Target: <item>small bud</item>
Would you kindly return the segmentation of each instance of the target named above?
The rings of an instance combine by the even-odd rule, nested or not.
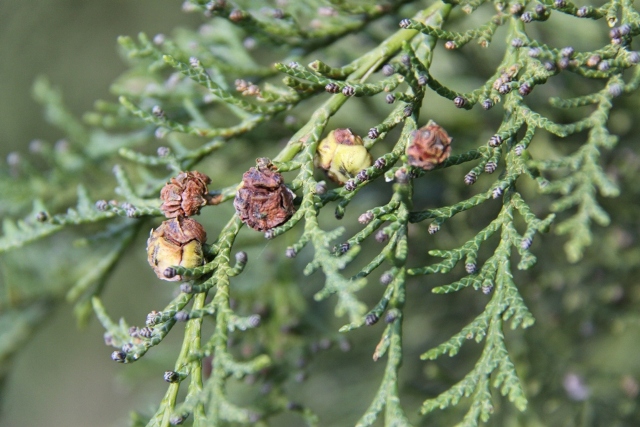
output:
[[[520,145],[516,145],[514,148],[514,151],[517,156],[521,156],[524,150],[524,146]]]
[[[188,283],[184,283],[180,285],[180,292],[188,294],[193,293],[193,288],[192,284]]]
[[[454,105],[458,108],[464,108],[467,102],[465,98],[461,96],[458,96],[454,98]]]
[[[392,309],[387,312],[385,316],[385,322],[388,324],[390,324],[394,322],[398,317],[398,313],[396,309]]]
[[[495,199],[496,199],[502,196],[503,192],[503,189],[499,187],[496,187],[492,192],[492,198]]]
[[[601,61],[598,65],[597,69],[600,71],[607,71],[610,69],[610,65],[609,61],[608,61],[604,60],[606,61]]]
[[[482,284],[481,290],[483,293],[483,294],[487,295],[491,293],[493,289],[493,285],[492,283]]]
[[[525,7],[521,4],[519,3],[515,3],[511,5],[509,11],[512,15],[518,15],[523,12],[522,11],[524,8]]]
[[[403,115],[406,117],[408,117],[412,115],[413,111],[413,106],[411,105],[407,105],[403,110]]]
[[[497,168],[497,164],[495,162],[491,161],[490,161],[486,163],[485,168],[485,172],[489,174],[490,174],[494,173]]]
[[[340,244],[338,248],[338,252],[341,254],[345,254],[350,248],[350,244],[347,242]]]
[[[418,82],[418,85],[423,86],[427,84],[428,82],[428,76],[423,74],[419,74],[417,82]]]
[[[325,181],[321,181],[317,183],[316,184],[315,189],[315,193],[321,195],[326,193],[327,189],[326,183]]]
[[[274,238],[275,237],[276,237],[275,233],[272,229],[268,229],[270,230],[265,231],[264,235],[265,239],[269,240]]]
[[[374,219],[374,215],[371,211],[367,211],[360,215],[358,219],[358,222],[365,225],[372,221]]]
[[[376,241],[380,243],[382,243],[388,240],[389,239],[389,235],[383,230],[379,230],[374,236]]]
[[[523,46],[524,44],[523,40],[519,38],[513,38],[511,42],[512,47],[519,48]]]
[[[151,113],[155,116],[161,119],[165,117],[164,110],[161,109],[159,105],[154,105],[152,109],[151,108]]]
[[[154,44],[159,46],[163,44],[165,41],[165,35],[160,33],[154,36],[153,41]]]
[[[540,55],[541,51],[540,48],[536,47],[532,47],[534,48],[530,48],[527,53],[529,57],[536,58]]]
[[[169,132],[169,130],[165,128],[161,127],[159,127],[155,130],[154,135],[156,139],[163,139]]]
[[[505,95],[511,92],[511,86],[508,84],[501,84],[498,90],[500,94]]]
[[[380,278],[380,283],[385,286],[390,284],[393,280],[393,275],[391,272],[387,271],[382,274]]]
[[[562,8],[566,7],[566,1],[564,0],[554,0],[554,7],[558,8]]]
[[[378,138],[380,135],[378,129],[374,127],[375,128],[371,128],[368,132],[368,138],[373,140]]]
[[[406,55],[402,55],[400,59],[403,65],[407,66],[405,67],[410,67],[411,65],[411,60],[410,56],[405,54]]]
[[[400,28],[406,29],[407,28],[411,25],[411,20],[407,19],[402,19],[399,24]]]
[[[539,16],[543,16],[547,11],[545,6],[541,4],[537,4],[534,9],[536,15]]]
[[[174,278],[177,274],[177,272],[175,268],[171,267],[167,268],[163,271],[163,274],[166,279],[170,279]]]
[[[575,51],[574,47],[568,46],[564,48],[560,51],[561,55],[565,57],[570,58],[574,55]]]
[[[150,338],[153,334],[153,329],[149,327],[145,327],[138,330],[138,335],[143,338]]]
[[[486,99],[482,101],[481,105],[483,109],[488,110],[492,108],[494,104],[492,103],[494,102],[489,99]]]
[[[503,140],[501,136],[497,134],[496,134],[492,136],[489,141],[489,146],[494,147],[496,147],[502,144],[503,142]]]
[[[285,16],[285,12],[281,9],[273,9],[271,12],[271,14],[274,19],[283,19]]]
[[[532,86],[527,82],[525,82],[519,87],[518,91],[521,96],[526,96],[530,94],[532,90]]]
[[[633,64],[638,64],[640,61],[640,53],[635,51],[631,51],[633,52],[630,52],[628,58],[630,63]]]
[[[229,19],[233,22],[239,22],[245,19],[246,15],[243,11],[238,9],[235,9],[231,11],[229,15]]]
[[[532,244],[532,239],[531,237],[527,237],[522,239],[520,244],[521,248],[526,250],[530,248]]]
[[[371,326],[378,322],[379,321],[379,317],[377,314],[373,313],[370,313],[365,316],[365,323],[367,326]]]
[[[154,310],[147,314],[146,321],[146,326],[150,327],[155,326],[160,317],[160,312]]]
[[[360,182],[364,182],[369,180],[369,176],[367,171],[366,169],[362,169],[356,176],[356,180]]]
[[[465,265],[465,269],[468,274],[473,274],[477,271],[477,267],[475,263],[466,263]]]
[[[124,363],[126,359],[126,353],[125,353],[121,351],[114,351],[111,355],[112,360],[119,363]]]
[[[352,179],[350,179],[345,183],[344,187],[346,191],[353,191],[355,190],[357,186],[356,182]]]
[[[248,260],[248,256],[246,252],[244,251],[240,251],[235,254],[235,259],[237,263],[242,264],[246,264]]]
[[[129,353],[132,351],[134,347],[132,343],[125,343],[122,347],[122,351],[125,353]]]
[[[186,417],[182,415],[171,415],[169,422],[172,425],[178,425],[182,424],[185,420]]]
[[[447,41],[444,46],[445,46],[445,49],[449,50],[453,50],[457,48],[457,46],[455,42],[450,40],[451,41]]]
[[[464,183],[467,185],[472,185],[476,182],[477,178],[477,175],[472,171],[465,175],[464,179]]]
[[[521,21],[525,23],[529,23],[533,21],[533,16],[531,12],[524,12],[520,17]]]
[[[592,55],[587,59],[586,64],[589,67],[593,67],[597,66],[600,61],[601,61],[601,57],[598,55]]]
[[[386,160],[383,158],[379,158],[374,162],[373,166],[377,169],[383,169],[386,165]]]
[[[585,6],[582,6],[577,10],[576,15],[579,17],[585,17],[587,16],[589,12],[589,8]]]
[[[562,70],[569,68],[570,62],[569,58],[565,57],[564,57],[558,60],[558,68],[560,68]]]
[[[395,102],[396,98],[393,94],[387,94],[385,98],[386,103],[391,104]]]
[[[345,96],[349,97],[355,95],[355,89],[351,86],[345,86],[342,90],[342,94]]]
[[[291,258],[295,258],[297,255],[297,251],[292,247],[288,247],[285,252],[286,257]]]
[[[131,337],[138,337],[139,331],[138,327],[134,326],[131,326],[128,332]]]
[[[404,184],[408,183],[410,178],[411,178],[409,173],[406,168],[402,167],[398,169],[397,169],[394,175],[395,179],[396,182],[400,184]]]
[[[104,333],[103,338],[106,346],[111,346],[113,345],[113,336],[109,333]]]
[[[610,30],[609,35],[609,37],[612,39],[619,38],[621,37],[621,33],[619,27],[614,27]]]
[[[624,87],[620,84],[615,83],[611,85],[610,85],[608,89],[609,94],[613,97],[617,97],[621,95],[624,91]]]
[[[163,375],[164,381],[165,381],[169,383],[175,383],[179,381],[180,380],[180,376],[177,372],[173,371],[165,371],[164,376]]]
[[[428,228],[428,233],[432,235],[436,233],[440,230],[440,225],[434,222],[430,224]]]
[[[610,40],[613,45],[621,45],[622,43],[622,39],[620,38],[614,38]]]
[[[164,157],[168,156],[171,152],[170,148],[163,146],[162,146],[157,149],[157,153],[158,157]]]
[[[96,209],[102,212],[107,211],[105,210],[109,209],[109,202],[108,204],[106,200],[98,200],[96,203]]]
[[[395,70],[393,66],[389,64],[387,64],[382,67],[382,71],[383,75],[388,76],[390,76],[394,74],[395,72]]]
[[[40,222],[44,222],[48,220],[49,218],[49,216],[47,212],[43,211],[36,213],[36,221]]]
[[[631,26],[628,24],[624,24],[619,27],[619,32],[621,37],[625,36],[629,34],[631,30]]]
[[[325,87],[325,91],[331,93],[336,93],[340,92],[340,88],[338,84],[331,82],[332,83],[328,83]]]
[[[179,310],[181,311],[176,312],[174,316],[174,319],[179,322],[185,322],[189,320],[190,319],[190,315],[188,311],[184,310]]]
[[[196,68],[201,68],[202,66],[200,60],[196,57],[193,56],[189,58],[189,63],[191,67]]]

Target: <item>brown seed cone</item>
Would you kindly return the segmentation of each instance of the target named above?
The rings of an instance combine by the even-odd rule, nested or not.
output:
[[[170,277],[165,276],[165,272],[169,267],[176,266],[192,268],[202,265],[204,260],[202,245],[206,240],[206,233],[201,224],[190,218],[179,217],[165,221],[157,228],[151,231],[147,244],[148,261],[159,279],[170,281],[182,281],[182,276],[177,275]]]
[[[207,205],[207,198],[208,190],[207,186],[212,180],[206,175],[196,171],[189,171],[187,172],[182,172],[163,187],[161,191],[161,198],[163,201],[161,208],[167,218],[173,218],[183,216],[190,216],[198,214],[201,207]]]
[[[236,194],[234,205],[237,214],[245,224],[258,231],[266,231],[287,221],[295,211],[293,204],[295,194],[284,185],[284,180],[281,174],[275,171],[275,168],[268,159],[257,159],[257,166],[252,168],[244,174],[242,183]]]
[[[431,120],[427,125],[413,132],[411,141],[406,150],[408,160],[408,164],[427,170],[431,170],[437,165],[443,162],[449,157],[451,150],[450,144],[452,140],[444,129]]]

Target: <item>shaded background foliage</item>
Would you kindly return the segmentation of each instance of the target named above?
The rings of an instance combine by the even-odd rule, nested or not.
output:
[[[508,334],[507,343],[530,400],[529,410],[521,415],[496,393],[496,413],[488,425],[597,425],[630,426],[640,423],[637,399],[640,364],[633,356],[639,349],[638,231],[639,160],[635,144],[640,125],[637,95],[619,98],[610,121],[612,132],[622,137],[616,149],[602,157],[610,176],[616,177],[622,196],[601,202],[613,218],[611,227],[595,228],[594,243],[579,263],[570,265],[562,248],[565,239],[550,233],[536,238],[532,250],[540,259],[535,269],[517,274],[516,281],[536,319],[535,327]],[[200,18],[179,13],[177,2],[111,2],[49,1],[34,8],[20,1],[4,1],[0,7],[0,77],[0,123],[2,131],[2,157],[15,150],[27,155],[29,141],[37,137],[53,142],[63,135],[42,124],[40,108],[26,95],[36,75],[45,74],[62,90],[66,102],[77,115],[91,108],[92,100],[109,97],[106,87],[125,67],[115,54],[115,35],[168,32],[177,25],[198,26]],[[127,410],[154,408],[166,388],[160,374],[172,366],[180,337],[174,336],[135,365],[123,367],[112,363],[102,342],[102,330],[93,320],[87,329],[77,332],[69,306],[63,303],[11,366],[3,362],[3,368],[12,370],[3,392],[2,425],[109,425],[125,419]],[[418,355],[450,337],[482,310],[488,299],[476,291],[435,297],[429,290],[447,281],[440,277],[409,280],[401,391],[407,411],[413,414],[426,397],[436,395],[466,374],[479,356],[480,346],[466,345],[458,358],[421,363]],[[323,416],[321,425],[352,425],[364,411],[379,382],[384,364],[370,361],[382,325],[349,333],[350,351],[344,353],[337,344],[298,368],[287,390]],[[327,346],[326,336],[339,345],[336,331],[345,321],[333,317],[333,303],[313,301],[312,295],[321,287],[322,277],[298,278],[308,253],[291,262],[281,255],[288,242],[269,242],[243,229],[239,247],[249,246],[250,262],[233,292],[267,300],[285,297],[259,294],[266,280],[294,296],[299,288],[303,297],[296,300],[300,311],[309,310],[301,328],[306,352]],[[105,287],[104,301],[114,319],[122,315],[133,321],[162,306],[172,296],[173,286],[159,283],[146,265],[143,234],[139,236]],[[77,235],[71,232],[22,249],[4,265],[2,281],[20,280],[25,292],[44,283],[53,300],[65,294],[62,279],[72,268],[71,261],[82,248],[64,250]],[[460,153],[486,140],[501,121],[499,110],[462,112],[441,97],[430,96],[422,112],[446,128],[454,138],[454,153]],[[502,47],[499,34],[488,51],[472,46],[450,53],[438,46],[433,74],[462,90],[472,89],[494,72]],[[219,187],[230,184],[260,156],[278,152],[273,146],[292,132],[276,125],[268,130],[275,136],[265,141],[256,133],[228,147],[223,160],[211,159],[198,169],[210,174]],[[415,207],[420,209],[452,204],[479,191],[461,186],[464,170],[455,168],[434,172],[416,183]],[[414,242],[423,240],[425,247],[410,256],[416,266],[428,248],[452,247],[495,215],[495,207],[485,206],[481,213],[463,214],[448,222],[436,236],[430,236],[422,225],[412,229]],[[555,14],[548,22],[538,24],[540,38],[550,42],[570,36],[578,50],[606,43],[606,30],[588,21],[569,27]],[[383,117],[387,107],[366,98],[352,102],[331,124],[349,126],[362,135]],[[583,80],[562,76],[537,89],[531,97],[542,108],[548,97],[587,92]],[[381,183],[358,195],[343,223],[355,231],[354,215],[380,203],[388,197],[389,187]],[[580,140],[561,141],[538,138],[531,151],[568,153],[577,148]],[[49,277],[29,275],[29,265],[36,256],[62,267]],[[372,25],[368,35],[377,41],[398,23],[391,18]],[[533,186],[522,191],[538,200],[533,207],[537,215],[544,216],[550,198],[537,195]],[[430,416],[439,425],[453,424],[460,415],[451,411]],[[206,210],[200,218],[212,236],[221,226]],[[369,305],[375,304],[381,290],[370,285],[362,297]],[[113,186],[109,165],[104,165],[104,174],[97,174],[96,183]],[[302,425],[296,417],[283,416],[280,425]],[[334,222],[332,211],[320,218],[329,228]],[[477,70],[478,75],[456,75],[458,69]],[[585,387],[571,387],[571,378],[581,378]],[[301,119],[313,110],[311,106],[297,113]],[[231,206],[218,207],[228,219]],[[586,388],[590,397],[584,401],[578,393]],[[11,214],[30,212],[27,204]],[[239,396],[245,386],[240,383],[233,386]],[[570,111],[564,121],[576,120]],[[462,29],[473,25],[465,20]]]

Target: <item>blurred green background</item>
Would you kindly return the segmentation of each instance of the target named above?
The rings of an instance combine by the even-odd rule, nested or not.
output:
[[[151,35],[169,31],[177,25],[197,23],[200,18],[180,12],[182,2],[175,0],[44,0],[35,2],[18,0],[2,0],[0,4],[0,156],[3,162],[9,152],[16,150],[26,154],[30,140],[38,138],[53,143],[64,135],[44,121],[42,108],[31,97],[31,87],[37,76],[44,75],[56,86],[62,89],[67,106],[78,116],[89,110],[96,99],[109,97],[109,85],[126,67],[119,56],[116,38],[120,35],[135,35],[142,30]],[[0,425],[4,427],[23,426],[112,426],[125,424],[133,395],[143,385],[132,387],[116,378],[128,368],[113,363],[109,357],[110,349],[102,343],[103,328],[93,319],[88,329],[78,331],[69,305],[63,303],[15,360],[0,398]],[[144,251],[127,256],[126,265],[113,280],[126,283],[123,277],[145,263]],[[132,299],[123,298],[127,288],[114,286],[105,294],[107,305],[115,300],[124,301],[123,313]],[[161,376],[156,376],[155,390],[161,393],[164,388]],[[160,400],[160,394],[147,395],[149,405]],[[150,297],[149,302],[154,307],[161,305],[166,296],[161,294],[156,305]]]

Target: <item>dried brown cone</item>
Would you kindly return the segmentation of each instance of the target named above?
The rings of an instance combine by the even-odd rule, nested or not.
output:
[[[165,185],[161,191],[161,198],[163,201],[161,208],[167,218],[173,218],[183,216],[190,216],[197,215],[202,207],[207,204],[208,187],[207,186],[212,180],[206,175],[196,171],[189,171],[187,172],[182,172]]]
[[[408,160],[408,164],[427,170],[432,170],[434,167],[443,162],[450,156],[451,148],[450,144],[452,140],[444,129],[431,120],[427,125],[413,132],[411,141],[406,150]]]
[[[275,168],[268,159],[262,158],[257,160],[257,166],[251,168],[244,174],[242,183],[236,194],[234,205],[237,214],[246,225],[258,231],[266,231],[287,221],[295,211],[293,204],[295,194],[284,185],[284,179],[280,173],[276,172]]]
[[[168,274],[167,270],[173,266],[179,266],[187,268],[194,268],[203,264],[204,258],[202,245],[206,240],[206,233],[201,224],[191,218],[179,217],[165,221],[157,228],[151,231],[147,244],[148,261],[159,279],[170,281],[181,281],[183,276]]]

